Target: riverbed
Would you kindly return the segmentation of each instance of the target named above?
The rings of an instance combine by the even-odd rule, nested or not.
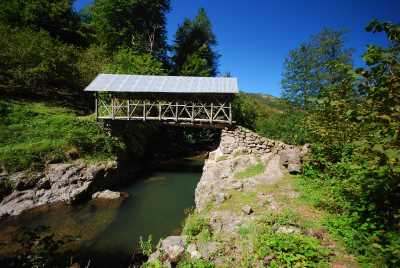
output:
[[[140,236],[146,241],[151,234],[154,245],[160,238],[179,233],[185,216],[185,211],[194,207],[194,191],[202,173],[203,160],[184,159],[177,161],[173,161],[160,165],[138,178],[132,178],[132,182],[115,190],[128,193],[128,198],[117,200],[93,200],[85,204],[73,207],[63,204],[54,205],[49,207],[42,207],[14,218],[1,221],[0,238],[0,264],[13,265],[10,261],[18,255],[37,253],[37,245],[31,245],[30,241],[39,241],[46,244],[42,247],[56,247],[58,253],[56,257],[58,263],[71,263],[78,262],[83,266],[90,262],[90,267],[127,267],[132,260],[133,253],[137,252]]]

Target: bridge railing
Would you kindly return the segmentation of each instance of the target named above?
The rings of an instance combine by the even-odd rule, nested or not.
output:
[[[189,101],[179,100],[177,101],[163,100],[129,99],[124,99],[113,97],[102,99],[96,96],[96,113],[97,119],[114,120],[135,120],[148,121],[146,120],[173,122],[178,123],[203,123],[211,124],[216,123],[221,124],[232,124],[232,106],[230,100],[216,100],[215,102],[201,101]]]

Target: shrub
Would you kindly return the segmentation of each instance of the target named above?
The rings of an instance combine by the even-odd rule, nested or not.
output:
[[[183,229],[183,233],[191,237],[194,237],[198,235],[205,229],[209,230],[209,225],[207,219],[202,216],[196,213],[192,213],[187,216]]]
[[[186,260],[179,262],[180,263],[176,266],[179,268],[214,268],[215,266],[212,262],[207,260],[203,260],[199,259],[200,260]]]
[[[152,235],[149,235],[147,239],[145,241],[140,235],[139,246],[139,247],[142,253],[147,256],[150,256],[153,250],[152,241]]]
[[[315,238],[294,234],[284,234],[276,233],[271,230],[260,235],[256,243],[256,250],[257,254],[260,258],[264,258],[267,256],[273,256],[274,258],[271,262],[269,267],[328,267],[329,254],[329,250],[320,246],[318,240],[314,239]]]

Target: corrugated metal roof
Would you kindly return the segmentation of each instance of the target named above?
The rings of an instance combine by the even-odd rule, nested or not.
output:
[[[100,92],[104,91],[111,92],[125,92],[158,93],[238,93],[238,86],[236,78],[226,77],[199,77],[177,76],[164,76],[142,75],[103,74],[99,74],[85,89],[85,91],[93,91]]]

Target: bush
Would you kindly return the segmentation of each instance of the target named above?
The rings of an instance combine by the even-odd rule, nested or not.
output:
[[[209,232],[209,225],[207,219],[198,214],[193,212],[187,216],[183,229],[183,234],[187,235],[190,237],[194,237],[200,234],[203,230],[207,229]]]
[[[200,260],[185,260],[178,263],[177,268],[214,268],[215,266],[211,261],[199,259]]]
[[[256,246],[258,256],[263,259],[267,256],[274,256],[269,267],[329,267],[328,263],[329,257],[329,250],[320,246],[319,242],[314,238],[301,235],[291,234],[280,234],[272,231],[270,232],[266,232],[259,236]]]

